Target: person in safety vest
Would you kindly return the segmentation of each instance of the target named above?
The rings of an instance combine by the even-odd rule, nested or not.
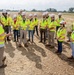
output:
[[[36,30],[37,37],[38,35],[39,37],[38,30],[38,26],[39,22],[37,16],[37,14],[34,14],[34,19],[35,23],[34,34]]]
[[[49,48],[54,48],[55,44],[54,43],[54,37],[56,29],[56,24],[57,24],[55,20],[55,15],[53,14],[50,15],[51,18],[51,22],[48,22],[49,35],[48,42],[50,43],[47,45],[51,47]]]
[[[11,35],[10,33],[7,34],[5,33],[3,28],[1,24],[0,25],[0,68],[4,68],[8,65],[4,64],[6,57],[5,55],[4,57],[4,50],[5,42],[5,38]]]
[[[56,20],[57,23],[56,28],[56,32],[60,26],[60,22],[65,20],[62,18],[62,13],[60,13],[59,12],[58,17]]]
[[[20,22],[22,19],[22,15],[21,15],[23,11],[24,10],[19,10],[18,13],[17,17],[17,21]],[[20,28],[19,26],[18,35],[20,38]]]
[[[47,25],[49,21],[50,23],[51,19],[49,15],[49,12],[45,12],[46,19]],[[50,30],[46,29],[46,39],[48,39],[48,35],[49,31]]]
[[[9,31],[11,34],[11,29],[12,23],[13,21],[11,15],[10,17],[10,12],[8,12],[7,18],[8,16],[7,20],[9,27]]]
[[[28,41],[31,41],[33,44],[34,40],[34,31],[35,23],[33,17],[33,15],[31,13],[29,16],[29,24],[28,33],[28,37],[29,37]],[[32,41],[31,39],[32,37]]]
[[[67,35],[68,39],[67,42],[70,42],[70,39],[71,33],[74,29],[74,21],[71,27],[71,29],[72,30],[68,31]]]
[[[62,44],[65,40],[66,34],[65,21],[61,21],[60,23],[60,27],[57,31],[57,36],[58,46],[58,50],[56,52],[57,54],[61,54],[62,52]]]
[[[42,14],[43,17],[43,20],[41,20],[41,22],[40,22],[39,30],[40,30],[40,43],[42,43],[42,39],[43,39],[43,42],[44,44],[46,43],[46,28],[47,28],[46,16],[45,13]],[[44,34],[44,37],[43,37]],[[44,39],[43,39],[44,38]]]
[[[72,51],[72,53],[71,57],[68,57],[68,59],[73,59],[74,61],[74,30],[73,30],[70,37],[70,42],[72,43],[70,43]]]
[[[28,47],[27,42],[27,22],[25,16],[25,12],[22,12],[22,19],[20,27],[20,38],[19,47],[23,46],[21,45],[22,41],[24,38],[24,46],[27,47]],[[22,38],[23,34],[24,35],[23,39]]]
[[[19,21],[17,20],[17,16],[15,14],[13,17],[13,25],[12,23],[13,28],[14,40],[14,42],[18,42],[18,36],[19,38],[18,33],[19,29],[19,25],[21,21]]]
[[[7,34],[9,33],[9,27],[8,22],[7,11],[5,10],[3,10],[1,18],[1,22],[4,26],[4,29]],[[7,37],[7,41],[10,41],[9,36]]]

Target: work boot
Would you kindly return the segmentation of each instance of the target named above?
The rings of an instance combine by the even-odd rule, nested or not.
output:
[[[21,43],[20,45],[19,43],[19,47],[22,47]]]
[[[3,63],[6,59],[6,56],[5,56],[2,61]]]
[[[28,45],[26,44],[23,45],[26,47],[28,47]]]
[[[2,64],[4,65],[0,66],[0,68],[4,68],[8,66],[6,64]]]

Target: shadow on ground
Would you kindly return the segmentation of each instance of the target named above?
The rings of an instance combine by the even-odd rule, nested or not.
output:
[[[41,57],[34,53],[35,51],[35,50],[41,53],[42,56],[45,57],[47,56],[43,48],[42,48],[38,46],[34,43],[32,44],[28,43],[29,47],[28,48],[22,47],[23,48],[18,48],[19,51],[22,51],[21,55],[22,53],[22,55],[26,55],[27,58],[32,61],[36,63],[35,64],[36,68],[41,69],[42,69],[41,58]]]

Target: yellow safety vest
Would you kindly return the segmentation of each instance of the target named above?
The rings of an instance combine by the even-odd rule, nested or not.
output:
[[[46,21],[41,21],[40,24],[40,29],[46,29],[47,25],[47,21],[45,20]]]
[[[26,30],[28,25],[26,24],[28,24],[27,21],[23,22],[24,21],[21,21],[21,25],[20,25],[22,30]]]
[[[55,33],[56,29],[56,23],[57,25],[56,21],[52,21],[54,22],[49,22],[48,25],[48,29],[49,27],[50,31],[54,31]]]
[[[60,26],[60,22],[65,19],[61,18],[59,18],[56,20],[57,24],[56,26]]]
[[[59,41],[64,41],[65,39],[66,30],[63,26],[63,28],[60,27],[57,32],[57,37]]]
[[[13,21],[11,17],[9,16],[7,19],[8,25],[11,26]]]
[[[1,22],[5,25],[3,26],[8,26],[8,21],[7,23],[8,20],[4,18],[6,17],[2,16],[1,18]]]
[[[12,26],[13,26],[13,30],[19,30],[19,28],[21,24],[21,22],[16,21],[16,23],[14,23],[14,20]]]
[[[35,26],[39,25],[38,24],[38,19],[36,18],[35,20],[34,18]]]
[[[17,21],[22,21],[22,16],[20,15],[17,16]]]
[[[72,32],[74,29],[74,22],[72,25]]]
[[[32,21],[30,21],[29,28],[29,30],[34,30],[35,24],[34,20]]]
[[[5,40],[6,33],[5,35],[4,30],[2,27],[3,26],[0,26],[0,45],[4,44]]]
[[[71,34],[71,37],[70,38],[73,43],[74,43],[74,30]]]

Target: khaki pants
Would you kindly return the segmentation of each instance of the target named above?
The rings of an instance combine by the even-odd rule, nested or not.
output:
[[[48,42],[49,40],[49,45],[54,46],[54,36],[55,32],[49,31]]]
[[[3,61],[2,63],[4,52],[4,47],[0,48],[0,66],[3,65]]]
[[[24,34],[24,44],[28,43],[27,42],[27,37],[26,39],[27,31],[25,30],[20,30],[20,43],[19,41],[20,45],[22,42],[22,38]]]

